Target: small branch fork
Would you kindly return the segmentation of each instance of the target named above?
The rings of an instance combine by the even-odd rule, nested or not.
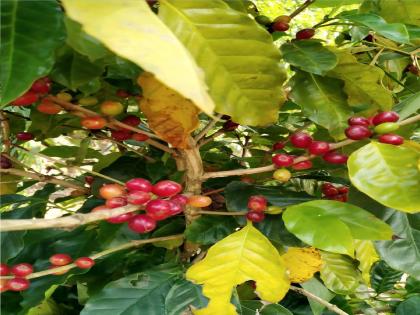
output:
[[[215,119],[211,119],[211,120],[203,129],[194,139],[195,143],[198,143],[207,133],[212,128],[213,128],[220,119],[222,116],[221,114],[217,114],[215,117]]]
[[[95,260],[107,255],[111,254],[115,252],[135,247],[139,247],[139,246],[152,243],[165,241],[179,239],[183,239],[185,235],[181,234],[177,234],[179,235],[174,235],[148,239],[144,240],[136,240],[102,251],[90,256],[91,259]],[[72,263],[67,265],[46,270],[37,272],[31,274],[26,277],[28,279],[32,279],[67,271],[76,267],[76,264]],[[11,276],[4,276],[0,278],[0,280],[14,278]]]

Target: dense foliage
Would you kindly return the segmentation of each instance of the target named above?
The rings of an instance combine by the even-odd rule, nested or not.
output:
[[[321,0],[291,1],[191,0],[127,1],[45,0],[39,1],[9,0],[1,2],[0,117],[2,136],[1,171],[1,247],[0,284],[2,315],[111,314],[179,315],[192,313],[201,315],[370,314],[415,315],[420,308],[420,47],[420,4],[415,0]]]

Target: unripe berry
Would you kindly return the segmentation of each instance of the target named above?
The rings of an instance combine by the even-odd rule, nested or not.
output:
[[[98,99],[96,97],[92,96],[86,96],[88,97],[83,97],[79,99],[78,103],[82,106],[92,106],[97,104],[98,103]]]
[[[193,207],[202,208],[209,206],[212,202],[212,200],[210,197],[206,196],[198,195],[194,195],[196,196],[191,196],[188,198],[188,202],[187,204]]]
[[[323,155],[323,160],[331,164],[346,164],[348,159],[348,156],[343,154],[341,154],[335,151],[331,151]]]
[[[63,266],[71,263],[72,261],[72,257],[67,254],[54,254],[56,255],[52,255],[49,259],[50,263],[55,266]]]
[[[182,191],[182,187],[180,184],[170,180],[162,180],[157,183],[153,186],[153,190],[152,190],[154,194],[160,197],[170,197],[180,193]]]
[[[77,259],[76,259],[74,263],[77,264],[75,265],[81,269],[88,269],[95,265],[95,261],[92,259],[88,257],[81,257]]]
[[[395,131],[399,129],[399,124],[398,124],[394,122],[385,122],[387,123],[382,123],[378,125],[374,128],[374,131],[379,134],[384,134],[389,133]]]
[[[56,97],[63,101],[70,102],[72,99],[73,98],[71,94],[65,92],[61,92],[57,94]]]
[[[315,34],[315,29],[311,28],[306,28],[308,29],[303,29],[297,32],[296,35],[296,39],[299,40],[303,40],[312,38]]]
[[[354,125],[345,129],[345,133],[347,137],[348,138],[354,140],[359,140],[370,137],[372,134],[368,127],[360,125]]]
[[[135,232],[140,233],[142,234],[147,233],[155,229],[157,224],[156,220],[155,220],[144,214],[139,214],[134,217],[129,221],[128,226],[129,228]]]
[[[272,22],[270,18],[264,15],[259,15],[255,17],[256,22],[260,24],[265,26],[269,26]]]
[[[352,117],[348,119],[348,124],[351,125],[360,125],[368,127],[370,124],[370,120],[364,117]]]
[[[8,280],[6,279],[0,279],[0,293],[8,291],[9,289],[7,285]]]
[[[34,135],[32,133],[26,132],[20,132],[16,134],[16,138],[21,141],[28,141],[34,139]]]
[[[322,155],[326,153],[330,150],[330,146],[328,142],[320,141],[314,141],[309,145],[308,150],[309,152],[314,155]]]
[[[124,186],[117,184],[104,184],[99,190],[99,194],[102,198],[106,199],[110,199],[116,197],[121,197],[125,195],[126,193]]]
[[[246,214],[246,218],[251,221],[254,222],[260,222],[264,220],[265,216],[263,212],[251,211],[250,211]]]
[[[152,192],[153,188],[153,185],[148,180],[141,178],[133,178],[125,183],[126,188],[130,191],[135,191]]]
[[[62,107],[56,104],[51,101],[45,99],[37,106],[37,110],[45,114],[52,115],[58,114],[62,109]]]
[[[383,112],[379,113],[372,118],[372,122],[374,126],[387,122],[396,122],[399,120],[399,116],[396,112],[390,111],[386,111],[388,112]]]
[[[289,181],[289,180],[291,177],[292,176],[289,170],[285,169],[277,169],[273,174],[273,178],[279,181],[284,183],[285,182]]]
[[[394,145],[400,145],[404,143],[404,138],[398,135],[394,134],[384,134],[380,136],[379,136],[378,140],[380,141],[378,142]]]
[[[7,288],[11,291],[23,291],[28,289],[30,285],[30,283],[27,279],[21,278],[13,278],[15,279],[10,279],[7,283]]]
[[[304,170],[312,168],[313,165],[311,161],[310,160],[306,160],[297,163],[291,166],[295,170]]]
[[[277,167],[287,167],[292,165],[294,160],[295,159],[291,156],[286,154],[277,154],[272,157],[272,163]]]
[[[307,148],[312,142],[312,137],[308,134],[304,132],[299,132],[292,134],[290,137],[290,141],[293,146],[297,148]]]
[[[104,101],[100,106],[100,110],[104,115],[111,116],[116,116],[120,114],[124,111],[124,107],[120,102],[116,101]]]
[[[290,16],[282,15],[277,17],[274,20],[274,22],[280,22],[289,23],[291,20]]]
[[[25,263],[22,263],[12,266],[10,271],[17,277],[24,277],[32,273],[33,272],[33,268],[31,264]]]
[[[266,210],[267,206],[267,201],[265,197],[261,195],[254,195],[249,198],[247,206],[251,211],[262,212]]]

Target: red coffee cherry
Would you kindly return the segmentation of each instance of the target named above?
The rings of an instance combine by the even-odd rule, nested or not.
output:
[[[10,103],[13,105],[16,106],[28,106],[34,103],[38,100],[38,96],[35,92],[31,91],[28,91]]]
[[[46,94],[50,91],[51,85],[51,80],[47,77],[43,77],[45,78],[41,78],[33,82],[33,83],[30,89],[31,89],[31,91],[42,94]]]
[[[132,133],[131,139],[137,141],[141,142],[144,141],[148,140],[149,138],[149,136],[145,134],[139,133],[134,133],[133,135]]]
[[[88,269],[95,265],[95,261],[92,259],[88,257],[81,257],[77,259],[76,259],[74,263],[77,264],[75,265],[81,269]]]
[[[264,220],[265,216],[263,212],[254,211],[250,211],[246,214],[246,218],[251,221],[254,222],[260,222]]]
[[[135,213],[131,212],[129,213],[127,213],[116,216],[109,218],[106,220],[108,223],[115,224],[119,224],[127,222],[135,216]]]
[[[335,151],[331,151],[323,155],[323,160],[331,164],[346,164],[348,159],[348,156],[343,154],[341,154]]]
[[[105,206],[111,209],[125,206],[126,204],[127,206],[127,198],[123,197],[112,197],[114,198],[107,199],[105,203]]]
[[[30,285],[30,283],[27,279],[21,278],[13,278],[15,279],[10,279],[7,283],[7,287],[9,289],[7,290],[19,292],[17,291],[23,291],[28,289]]]
[[[278,22],[274,22],[271,26],[271,30],[274,31],[276,31],[283,32],[288,30],[289,28],[289,24],[282,21],[276,21]]]
[[[147,203],[151,198],[151,194],[147,192],[141,191],[132,191],[128,193],[127,198],[128,203],[135,205],[142,205]]]
[[[372,122],[374,126],[387,122],[396,122],[399,120],[399,116],[396,112],[392,111],[385,111],[387,112],[383,112],[379,113],[372,118]]]
[[[277,154],[272,157],[272,163],[277,167],[287,167],[292,165],[294,160],[295,159],[291,156],[286,154]]]
[[[179,183],[169,180],[162,180],[157,183],[153,186],[153,190],[152,190],[154,194],[160,197],[170,197],[180,193],[182,191],[182,187]]]
[[[50,263],[55,266],[63,266],[71,263],[72,261],[72,257],[67,254],[54,254],[56,255],[52,255],[49,259]]]
[[[276,142],[275,144],[274,142],[272,149],[273,151],[282,150],[285,146],[286,145],[282,142]]]
[[[348,119],[348,124],[351,125],[360,125],[368,127],[370,124],[370,120],[364,117],[352,117]]]
[[[34,135],[32,133],[26,132],[18,132],[16,135],[17,140],[24,141],[28,141],[34,139]]]
[[[112,130],[111,133],[111,137],[116,140],[119,141],[123,141],[127,140],[131,138],[132,134],[130,131],[124,130]]]
[[[5,156],[4,155],[0,155],[0,168],[4,169],[8,169],[12,167],[13,166],[11,161]]]
[[[315,34],[315,29],[311,28],[306,28],[308,29],[303,29],[297,32],[296,35],[296,39],[299,40],[303,40],[312,38]]]
[[[379,142],[394,145],[400,145],[404,143],[404,138],[398,135],[394,134],[384,134],[378,137]]]
[[[342,186],[338,188],[338,192],[341,194],[347,194],[349,192],[349,188],[346,186]]]
[[[134,178],[128,181],[127,181],[125,185],[128,190],[131,191],[135,191],[152,192],[153,188],[153,185],[148,180],[141,178]]]
[[[314,141],[309,145],[308,150],[309,152],[314,155],[322,155],[326,153],[330,150],[330,146],[328,142],[320,141]]]
[[[254,195],[249,198],[247,206],[251,211],[262,212],[266,210],[267,206],[267,201],[265,197],[261,195]]]
[[[170,198],[170,202],[171,201],[178,203],[182,205],[186,205],[188,201],[188,197],[184,195],[178,194],[180,195],[176,195]]]
[[[311,161],[310,160],[306,160],[297,163],[291,166],[295,170],[304,170],[312,168],[313,165]]]
[[[345,133],[347,137],[348,138],[354,140],[360,140],[365,138],[369,138],[372,134],[368,127],[360,125],[354,125],[345,129]]]
[[[3,263],[1,263],[0,266],[0,276],[5,276],[9,275],[10,271],[10,269],[8,265]]]
[[[140,233],[142,234],[147,233],[155,229],[157,224],[156,220],[153,219],[147,215],[143,214],[139,214],[134,217],[129,221],[128,226],[129,228],[135,232]]]
[[[139,117],[132,115],[128,115],[130,116],[125,117],[121,122],[128,125],[135,127],[136,127],[141,123],[141,119]]]
[[[61,106],[56,104],[53,102],[46,99],[45,99],[37,106],[37,110],[42,113],[50,115],[54,115],[59,113],[62,109],[62,107]]]
[[[290,141],[293,146],[297,148],[307,148],[312,142],[312,137],[308,134],[304,132],[299,132],[292,134],[290,137]]]
[[[119,97],[124,98],[128,98],[130,95],[130,93],[126,92],[128,91],[121,89],[119,89],[116,91],[116,95]]]
[[[223,130],[226,131],[233,131],[240,125],[230,120],[229,120],[227,121],[223,124]]]
[[[339,192],[337,188],[333,186],[332,187],[328,186],[323,186],[322,189],[323,194],[328,197],[334,196],[339,194]]]
[[[31,264],[27,263],[22,263],[12,266],[10,270],[12,274],[13,274],[17,277],[25,277],[33,272],[33,267]]]
[[[176,215],[183,212],[184,210],[184,205],[178,202],[174,201],[168,201],[168,202],[170,206],[170,216]]]
[[[157,221],[163,220],[167,218],[171,215],[171,204],[166,200],[156,199],[149,202],[148,202],[145,209],[148,216],[153,219]]]

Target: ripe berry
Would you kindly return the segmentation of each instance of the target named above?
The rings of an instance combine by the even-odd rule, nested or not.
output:
[[[0,276],[6,276],[10,273],[10,269],[8,265],[3,263],[1,263],[0,266]]]
[[[326,153],[330,150],[330,146],[328,142],[320,141],[314,141],[309,145],[308,150],[309,152],[314,155],[322,155]]]
[[[263,212],[251,211],[250,211],[246,214],[246,218],[251,221],[254,222],[260,222],[264,220],[265,216]]]
[[[310,160],[306,160],[297,163],[291,166],[295,170],[304,170],[312,168],[313,165],[311,161]]]
[[[16,138],[21,141],[28,141],[34,139],[34,135],[32,133],[26,132],[20,132],[16,134]]]
[[[404,138],[398,135],[394,134],[384,134],[380,136],[379,136],[378,140],[380,141],[378,142],[394,145],[400,145],[404,143]]]
[[[261,195],[254,195],[249,198],[247,206],[251,211],[262,212],[266,210],[267,206],[267,201],[265,197]]]
[[[240,181],[246,183],[252,184],[256,181],[254,179],[248,176],[242,176],[240,179]]]
[[[184,208],[184,205],[178,202],[174,201],[168,201],[170,205],[170,216],[176,215],[183,212]]]
[[[17,277],[24,277],[32,273],[33,272],[33,268],[31,264],[25,263],[21,263],[11,267],[10,271]]]
[[[125,183],[126,188],[131,192],[131,191],[135,191],[152,192],[153,188],[153,185],[148,180],[141,178],[133,178]]]
[[[156,221],[163,220],[170,216],[171,212],[171,206],[169,202],[169,201],[159,199],[155,199],[148,202],[145,209],[148,216]]]
[[[182,191],[182,187],[180,184],[170,180],[162,180],[157,183],[153,186],[153,190],[152,190],[154,194],[160,197],[170,197],[175,195],[181,192]]]
[[[240,125],[236,123],[231,120],[226,121],[223,125],[223,130],[226,131],[233,131]]]
[[[54,254],[56,255],[52,255],[49,259],[50,263],[55,266],[63,266],[68,264],[72,262],[72,257],[67,254]]]
[[[79,99],[78,103],[82,106],[92,106],[97,104],[98,103],[98,99],[96,97],[92,96],[86,96],[88,97],[83,97]]]
[[[323,194],[328,197],[334,196],[338,194],[339,194],[339,192],[337,188],[333,186],[334,187],[324,187],[323,185],[322,190]]]
[[[126,92],[128,91],[121,89],[119,89],[116,91],[116,95],[119,97],[124,98],[128,98],[130,95],[130,93]]]
[[[284,183],[285,182],[289,181],[289,180],[291,177],[292,176],[289,170],[285,169],[277,169],[273,174],[273,178],[279,181]]]
[[[289,28],[289,24],[281,21],[276,21],[278,22],[274,22],[271,26],[271,29],[272,31],[276,31],[283,32],[288,30]]]
[[[338,192],[341,194],[347,194],[349,192],[349,188],[346,186],[342,186],[338,188]]]
[[[397,130],[398,128],[399,130],[399,124],[398,124],[394,122],[385,122],[387,123],[382,123],[378,125],[374,128],[374,131],[379,134],[384,134],[392,132]]]
[[[274,142],[272,149],[273,151],[282,150],[285,146],[286,145],[282,142],[276,142],[275,144]]]
[[[15,106],[27,106],[32,104],[38,100],[38,95],[34,92],[32,91],[28,91],[13,101],[11,104]]]
[[[170,202],[171,201],[178,203],[182,205],[186,205],[188,201],[188,197],[184,195],[178,194],[180,195],[176,195],[170,198]]]
[[[140,124],[141,120],[136,116],[132,115],[128,115],[130,116],[125,117],[121,122],[128,125],[135,127],[136,127]]]
[[[191,207],[203,208],[208,206],[212,203],[212,199],[210,197],[206,196],[198,195],[194,195],[196,196],[190,196],[188,199],[188,205],[193,206]]]
[[[88,257],[81,257],[77,259],[76,259],[74,263],[77,264],[75,265],[81,269],[88,269],[95,265],[95,261],[92,259]]]
[[[134,141],[138,141],[140,142],[145,141],[149,139],[149,136],[145,134],[139,133],[135,133],[131,135],[131,139],[136,140]]]
[[[58,114],[62,109],[62,107],[56,104],[51,101],[47,100],[43,100],[37,107],[37,110],[42,113],[52,115]]]
[[[352,117],[348,119],[348,124],[351,125],[360,125],[368,127],[370,124],[370,120],[364,117]]]
[[[151,197],[150,193],[142,191],[133,191],[128,193],[127,198],[128,203],[136,205],[142,205],[147,203],[151,198]]]
[[[396,112],[390,111],[386,111],[388,112],[383,112],[379,113],[372,118],[372,122],[375,126],[386,122],[396,122],[399,120],[399,116]]]
[[[128,221],[134,217],[136,215],[132,212],[128,213],[127,213],[116,216],[109,218],[106,220],[108,223],[115,224],[120,224]]]
[[[329,199],[342,202],[346,202],[348,200],[347,195],[343,194],[337,194],[339,195],[331,196]]]
[[[277,154],[272,157],[272,162],[275,166],[280,167],[287,167],[293,164],[294,159],[292,156],[285,154]]]
[[[31,91],[42,94],[46,94],[50,91],[51,85],[51,80],[47,77],[43,78],[41,78],[37,80],[33,83],[31,87]]]
[[[126,130],[112,130],[111,133],[112,138],[118,141],[123,141],[127,140],[131,138],[132,134],[130,131]]]
[[[348,138],[354,140],[359,140],[370,137],[372,134],[368,127],[360,125],[352,125],[354,126],[350,126],[344,130],[347,137]]]
[[[7,288],[12,291],[23,291],[28,289],[30,285],[30,283],[27,279],[21,278],[13,278],[15,279],[10,279],[7,283]]]
[[[331,151],[323,155],[323,160],[331,164],[346,164],[348,159],[348,156],[339,153],[335,151]]]
[[[419,70],[415,65],[411,64],[407,66],[406,70],[410,72],[415,75],[419,75]]]
[[[125,206],[126,204],[127,206],[127,198],[123,197],[112,197],[114,198],[107,199],[105,203],[105,206],[111,209]]]
[[[309,29],[303,29],[297,32],[296,35],[296,39],[299,40],[303,40],[312,38],[315,34],[315,29],[311,28],[307,28]]]
[[[157,224],[157,222],[153,219],[147,215],[143,214],[141,214],[134,216],[128,223],[128,227],[135,232],[143,234],[143,233],[147,233],[155,229]]]
[[[290,141],[294,147],[299,148],[307,148],[312,142],[312,138],[309,134],[302,132],[298,132],[293,134],[290,136]]]
[[[8,169],[12,167],[12,163],[6,156],[2,155],[0,157],[0,168],[4,169]]]
[[[124,111],[124,107],[120,102],[114,101],[104,101],[100,106],[100,110],[104,115],[111,116],[115,116],[120,114]]]
[[[56,97],[63,101],[70,102],[72,99],[73,98],[72,95],[66,92],[61,92],[57,94]]]
[[[86,128],[89,129],[101,129],[105,127],[107,123],[107,122],[104,117],[98,116],[88,116],[90,117],[86,117],[81,120],[81,125]]]
[[[99,190],[99,194],[102,198],[106,199],[110,199],[116,197],[121,197],[125,195],[126,193],[124,186],[117,184],[104,184]]]

